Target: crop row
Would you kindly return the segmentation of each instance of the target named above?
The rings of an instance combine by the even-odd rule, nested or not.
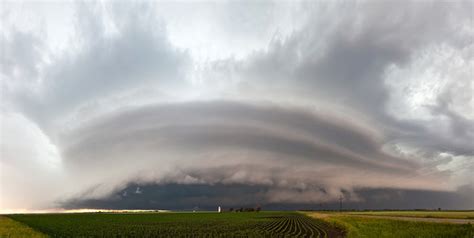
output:
[[[325,225],[305,216],[301,215],[290,215],[288,216],[275,217],[273,221],[261,226],[261,229],[272,236],[293,237],[319,237],[324,238],[329,237],[326,230],[329,229]]]
[[[187,214],[183,213],[157,214],[51,214],[11,215],[10,217],[52,237],[327,237],[326,229],[323,225],[312,219],[301,214],[290,212],[261,212],[259,213],[224,213],[220,214],[206,213]]]

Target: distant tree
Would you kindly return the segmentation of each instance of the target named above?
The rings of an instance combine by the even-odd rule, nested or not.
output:
[[[255,209],[256,213],[257,212],[261,211],[261,208],[258,204]]]
[[[229,208],[229,210],[231,213],[234,209],[233,208]]]

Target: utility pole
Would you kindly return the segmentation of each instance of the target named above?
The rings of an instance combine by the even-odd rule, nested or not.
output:
[[[339,202],[339,209],[340,213],[342,210],[342,203],[343,199],[342,195],[340,195]]]

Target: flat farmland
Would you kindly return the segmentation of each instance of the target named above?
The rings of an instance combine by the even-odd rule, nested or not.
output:
[[[429,238],[449,238],[453,237],[460,238],[470,238],[474,237],[474,219],[471,223],[464,217],[457,219],[453,218],[453,215],[448,213],[438,214],[438,212],[429,212],[429,215],[438,218],[424,217],[418,211],[408,211],[403,213],[406,214],[413,212],[412,215],[418,215],[415,217],[408,217],[400,216],[400,213],[387,213],[384,211],[375,211],[371,212],[305,212],[306,215],[323,220],[336,226],[342,227],[347,232],[346,236],[350,238],[357,238],[361,237],[368,238],[382,238],[384,237],[389,238],[393,237],[402,238],[406,237]],[[453,223],[452,220],[461,220],[462,224]],[[422,214],[428,216],[428,211]],[[434,218],[436,222],[429,220]],[[443,222],[443,220],[449,220],[449,222]],[[418,219],[416,220],[404,220],[407,219]],[[380,213],[385,215],[378,215]]]
[[[116,213],[56,214],[9,215],[9,217],[51,237],[328,237],[343,237],[344,233],[341,229],[336,228],[321,220],[311,218],[296,212],[243,212],[241,213],[144,213],[136,214],[128,213],[124,214]]]
[[[405,217],[428,218],[435,218],[458,219],[472,219],[474,224],[474,211],[366,211],[362,212],[347,212],[347,214],[358,215],[369,215],[380,216],[401,217]]]
[[[0,216],[0,237],[156,237],[322,237],[329,238],[333,237],[366,238],[395,237],[400,238],[407,237],[447,238],[451,237],[462,238],[474,238],[474,223],[469,223],[470,212],[460,212],[455,214],[447,212],[426,212],[422,213],[417,211],[389,212],[290,212],[266,211],[264,212],[226,212],[222,213],[208,212],[187,213],[183,212],[156,212],[104,213],[21,214]],[[460,220],[469,222],[463,224],[436,222],[428,222],[427,219],[446,220]],[[403,220],[406,219],[426,219],[422,221],[414,220]]]
[[[0,216],[0,237],[3,238],[21,238],[25,237],[38,238],[46,238],[47,236],[39,232],[34,230],[26,225],[9,218],[5,216]]]

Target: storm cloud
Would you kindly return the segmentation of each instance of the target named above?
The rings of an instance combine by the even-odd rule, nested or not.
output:
[[[106,179],[117,182],[115,186],[119,187],[128,181],[154,182],[159,183],[178,182],[193,184],[242,184],[273,185],[277,188],[288,189],[292,188],[333,190],[336,197],[338,189],[350,190],[355,187],[411,187],[440,188],[444,175],[426,176],[419,174],[419,165],[407,159],[394,156],[382,151],[383,139],[367,126],[357,125],[349,121],[328,115],[318,115],[294,107],[290,109],[274,106],[253,105],[231,102],[194,102],[143,107],[116,113],[94,121],[61,139],[67,143],[62,146],[63,164],[70,174],[78,173],[89,180],[98,181]],[[109,192],[111,182],[94,188],[92,195]],[[313,199],[309,197],[301,196],[283,198],[291,201]],[[279,199],[275,190],[275,196],[271,199]],[[373,176],[379,178],[375,182]]]
[[[263,204],[271,208],[318,208],[322,202],[331,208],[341,195],[352,208],[426,208],[416,201],[425,196],[432,198],[425,206],[464,209],[472,208],[474,156],[474,108],[472,72],[474,58],[472,2],[323,2],[217,2],[213,3],[131,2],[64,2],[64,3],[6,2],[1,11],[1,93],[0,210],[62,208],[106,208],[189,209],[195,206],[209,208],[217,204],[228,206]]]
[[[299,209],[320,210],[339,210],[340,202],[333,199],[327,200],[320,199],[316,202],[309,203],[305,202],[272,201],[267,198],[275,196],[270,186],[260,185],[240,185],[216,184],[212,185],[202,184],[168,184],[164,185],[150,184],[140,185],[130,184],[123,189],[107,197],[99,199],[90,199],[79,197],[68,201],[63,205],[71,209],[84,207],[100,209],[154,209],[158,206],[164,209],[201,210],[214,210],[217,204],[221,206],[226,210],[231,208],[250,207],[260,206],[264,209],[291,210]],[[450,209],[461,209],[472,206],[473,197],[470,188],[462,187],[457,191],[452,192],[425,190],[393,189],[382,188],[372,189],[357,189],[351,193],[342,191],[343,205],[344,209]],[[325,195],[326,191],[322,189],[313,194]],[[302,190],[292,190],[291,195],[300,194]],[[138,187],[144,191],[140,194],[134,193]],[[356,195],[357,200],[351,200]],[[427,201],[427,197],[433,198]]]

